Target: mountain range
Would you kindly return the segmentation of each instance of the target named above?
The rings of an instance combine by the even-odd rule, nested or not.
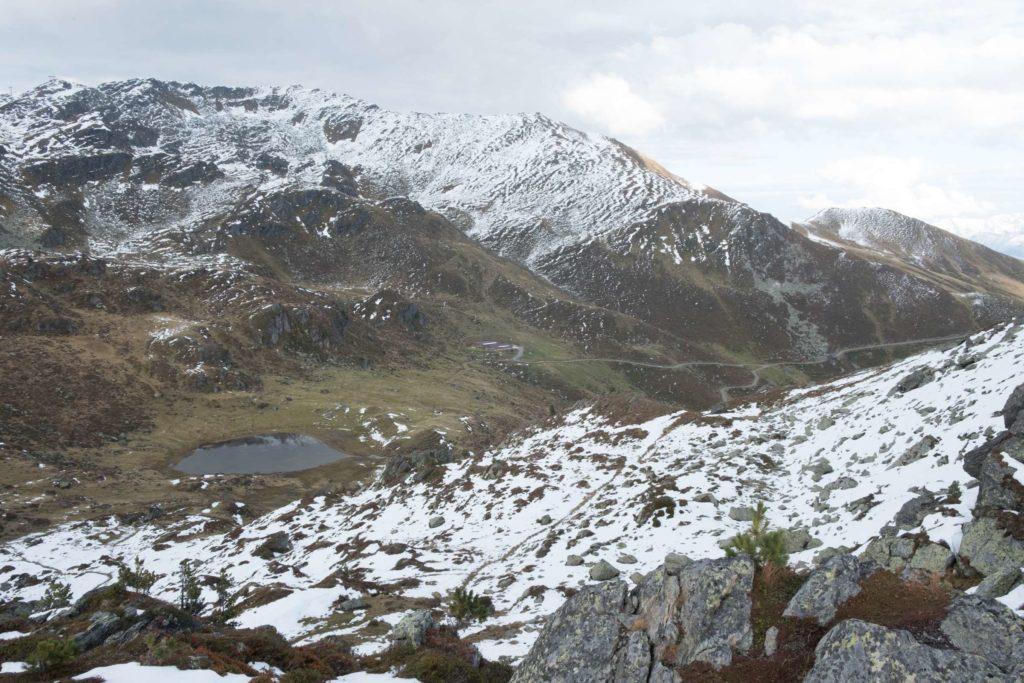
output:
[[[162,264],[205,263],[224,255],[275,267],[299,281],[462,294],[464,274],[444,270],[453,245],[480,244],[487,252],[474,267],[492,272],[492,256],[510,261],[535,279],[535,288],[552,284],[560,293],[544,292],[627,317],[648,331],[620,335],[663,360],[702,355],[811,358],[843,346],[965,332],[1003,318],[1020,303],[1022,263],[906,217],[878,210],[828,210],[794,228],[710,188],[681,179],[621,142],[589,135],[540,115],[480,116],[391,112],[348,96],[301,88],[230,88],[141,80],[88,87],[53,80],[0,105],[0,244],[10,247],[75,249]],[[388,214],[390,223],[419,209],[395,199],[411,201],[434,217],[404,228],[374,226],[369,214]]]

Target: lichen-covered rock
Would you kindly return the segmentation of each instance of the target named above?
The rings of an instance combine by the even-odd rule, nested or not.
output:
[[[391,632],[391,641],[397,645],[407,645],[416,648],[422,646],[428,631],[437,627],[430,610],[417,610],[402,618]]]
[[[668,576],[661,569],[651,573],[640,590],[639,614],[643,615],[647,624],[647,633],[654,647],[655,659],[664,660],[667,651],[675,653],[674,664],[683,666],[696,661],[705,662],[717,667],[728,665],[732,660],[733,651],[748,652],[752,645],[752,631],[750,621],[751,603],[750,592],[753,583],[754,565],[748,557],[740,557],[715,560],[701,560],[682,569],[677,576]]]
[[[623,582],[608,582],[586,587],[564,603],[547,621],[543,631],[512,677],[512,683],[574,683],[580,681],[612,681],[620,660],[617,652],[624,627],[621,618],[627,607],[627,585]]]
[[[883,536],[872,541],[860,555],[862,560],[873,562],[882,568],[897,573],[901,573],[909,563],[914,554],[915,547],[913,539]]]
[[[833,627],[819,642],[815,650],[815,662],[813,668],[804,679],[804,683],[903,683],[910,681],[937,683],[993,683],[1007,680],[1003,671],[982,657],[953,650],[942,650],[921,644],[907,631],[890,629],[858,620],[846,620]]]
[[[596,581],[607,581],[617,578],[620,574],[619,570],[605,560],[601,560],[591,567],[589,572],[590,578]]]
[[[611,581],[586,587],[570,599],[547,621],[545,628],[511,680],[515,683],[623,682],[671,683],[675,678],[672,668],[702,661],[718,668],[731,663],[734,652],[748,652],[753,644],[750,618],[754,565],[748,557],[693,562],[671,575],[662,567],[648,574],[639,588],[630,593],[625,582]]]
[[[820,625],[824,625],[833,620],[839,607],[861,591],[860,581],[871,571],[853,555],[843,555],[831,558],[814,571],[789,602],[783,614],[787,617],[809,618],[814,620]]]
[[[998,667],[1006,674],[1020,680],[1024,675],[1024,622],[1005,606],[993,600],[973,595],[960,595],[950,605],[947,616],[941,625],[941,629],[955,648],[964,652],[980,656]]]
[[[685,555],[677,553],[669,553],[665,555],[664,566],[666,573],[671,574],[678,574],[679,571],[685,567],[693,563],[694,561]]]
[[[997,598],[1007,594],[1024,580],[1024,575],[1018,567],[1008,567],[985,577],[983,581],[975,588],[974,595],[987,598]]]
[[[942,574],[954,561],[954,556],[948,547],[935,543],[926,543],[916,549],[907,568],[911,571],[915,572]]]
[[[958,552],[969,561],[971,566],[986,576],[1007,568],[1024,566],[1024,542],[1011,537],[993,518],[981,518],[966,524],[964,535]]]

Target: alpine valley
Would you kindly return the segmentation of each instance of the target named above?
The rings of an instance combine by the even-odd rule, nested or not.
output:
[[[18,96],[0,96],[0,463],[0,678],[202,681],[652,681],[1024,681],[1024,332],[1024,262],[884,208],[827,209],[791,226],[702,184],[686,180],[617,140],[589,135],[539,114],[486,116],[391,112],[352,97],[306,88],[239,88],[132,79],[88,87],[54,79]],[[251,454],[240,466],[184,467],[223,452]]]

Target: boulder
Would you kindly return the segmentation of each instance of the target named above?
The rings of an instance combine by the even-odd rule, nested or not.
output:
[[[935,372],[932,368],[926,367],[919,367],[914,370],[897,382],[897,383],[890,392],[890,395],[907,393],[923,386],[934,380]]]
[[[907,631],[892,629],[858,620],[845,620],[829,630],[816,646],[814,666],[804,679],[804,683],[849,683],[861,681],[876,683],[903,683],[907,681],[927,681],[931,683],[993,683],[1007,678],[997,666],[980,656],[953,650],[942,650],[921,644]]]
[[[1008,398],[1001,412],[1004,420],[1004,424],[1007,430],[1014,434],[1021,434],[1024,430],[1024,422],[1019,420],[1024,412],[1024,383],[1016,387]]]
[[[1019,568],[1024,566],[1024,541],[1018,540],[1009,535],[994,519],[986,517],[974,520],[966,525],[959,551],[960,555],[968,560],[973,568],[987,576],[1008,568]]]
[[[675,666],[684,666],[698,660],[719,668],[731,663],[734,650],[745,654],[752,647],[753,637],[750,619],[754,564],[747,556],[697,561],[683,568],[677,576],[669,576],[659,569],[649,575],[640,589],[638,613],[644,616],[656,659],[663,662],[670,654]]]
[[[429,610],[421,609],[412,612],[401,619],[391,632],[391,641],[397,645],[406,645],[416,648],[422,646],[427,632],[436,627],[433,616]]]
[[[974,595],[987,598],[997,598],[1007,594],[1024,581],[1024,576],[1019,568],[1015,567],[1008,567],[997,571],[985,577],[983,581],[975,588]]]
[[[101,645],[112,635],[120,630],[121,619],[112,613],[106,612],[97,612],[90,616],[88,629],[74,637],[74,641],[82,651],[90,650]]]
[[[786,553],[790,554],[821,546],[822,542],[818,539],[813,538],[807,530],[802,528],[784,530],[784,543]]]
[[[940,627],[953,646],[961,651],[982,657],[999,668],[1003,673],[1020,681],[1024,674],[1024,622],[1008,608],[995,600],[974,595],[962,595],[954,599]]]
[[[908,565],[914,554],[915,546],[913,539],[894,537],[879,537],[872,541],[860,555],[861,560],[873,562],[882,568],[897,573],[902,572]]]
[[[584,561],[582,557],[578,555],[571,554],[567,556],[565,563],[566,566],[578,566],[583,565]]]
[[[911,571],[916,572],[942,574],[954,563],[955,557],[948,547],[935,543],[926,543],[916,549],[907,568]]]
[[[753,520],[755,512],[753,508],[746,506],[740,506],[729,509],[728,516],[735,521],[748,522]]]
[[[428,521],[428,528],[436,528],[442,526],[445,522],[445,518],[439,515],[431,517]]]
[[[888,469],[905,466],[922,459],[938,445],[938,439],[930,435],[925,435],[913,446],[906,451],[889,466]]]
[[[665,556],[664,565],[665,572],[670,575],[674,575],[679,573],[679,571],[693,562],[694,561],[685,555],[677,553],[669,553]]]
[[[814,571],[789,602],[783,614],[787,617],[807,618],[812,619],[822,626],[833,620],[840,606],[861,591],[860,581],[872,571],[852,555],[842,555],[831,558]]]
[[[673,669],[699,660],[720,668],[731,663],[734,652],[748,652],[753,644],[750,617],[754,564],[748,557],[698,561],[681,568],[676,576],[660,568],[645,576],[640,587],[630,592],[625,581],[611,581],[588,586],[570,598],[546,623],[543,631],[514,674],[512,683],[574,683],[586,681],[673,683]]]
[[[979,481],[979,490],[978,497],[974,510],[975,514],[990,510],[1010,510],[1017,513],[1024,512],[1024,486],[1015,476],[1016,468],[1007,462],[1008,455],[1004,454],[997,445],[997,449],[989,454],[982,460],[977,477]]]
[[[607,581],[617,578],[620,574],[619,570],[605,560],[601,560],[590,568],[589,574],[591,579],[597,581]]]
[[[621,564],[637,564],[637,558],[633,555],[626,553],[622,553],[616,560]]]
[[[628,610],[627,587],[624,582],[608,582],[585,587],[564,603],[547,621],[542,632],[512,678],[512,683],[566,683],[578,681],[613,681],[621,661],[624,668],[629,668],[627,652],[634,655],[627,642],[623,653],[618,652],[624,628],[620,616]],[[633,680],[645,680],[641,677]]]
[[[900,530],[909,530],[920,526],[924,518],[933,512],[940,506],[940,502],[931,492],[925,491],[904,504],[896,514],[892,523]]]

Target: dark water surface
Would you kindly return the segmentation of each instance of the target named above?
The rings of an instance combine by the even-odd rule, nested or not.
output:
[[[309,469],[340,460],[349,456],[332,448],[315,438],[298,434],[267,434],[206,445],[195,450],[174,467],[179,471],[191,474],[242,473],[269,473],[292,472]]]

